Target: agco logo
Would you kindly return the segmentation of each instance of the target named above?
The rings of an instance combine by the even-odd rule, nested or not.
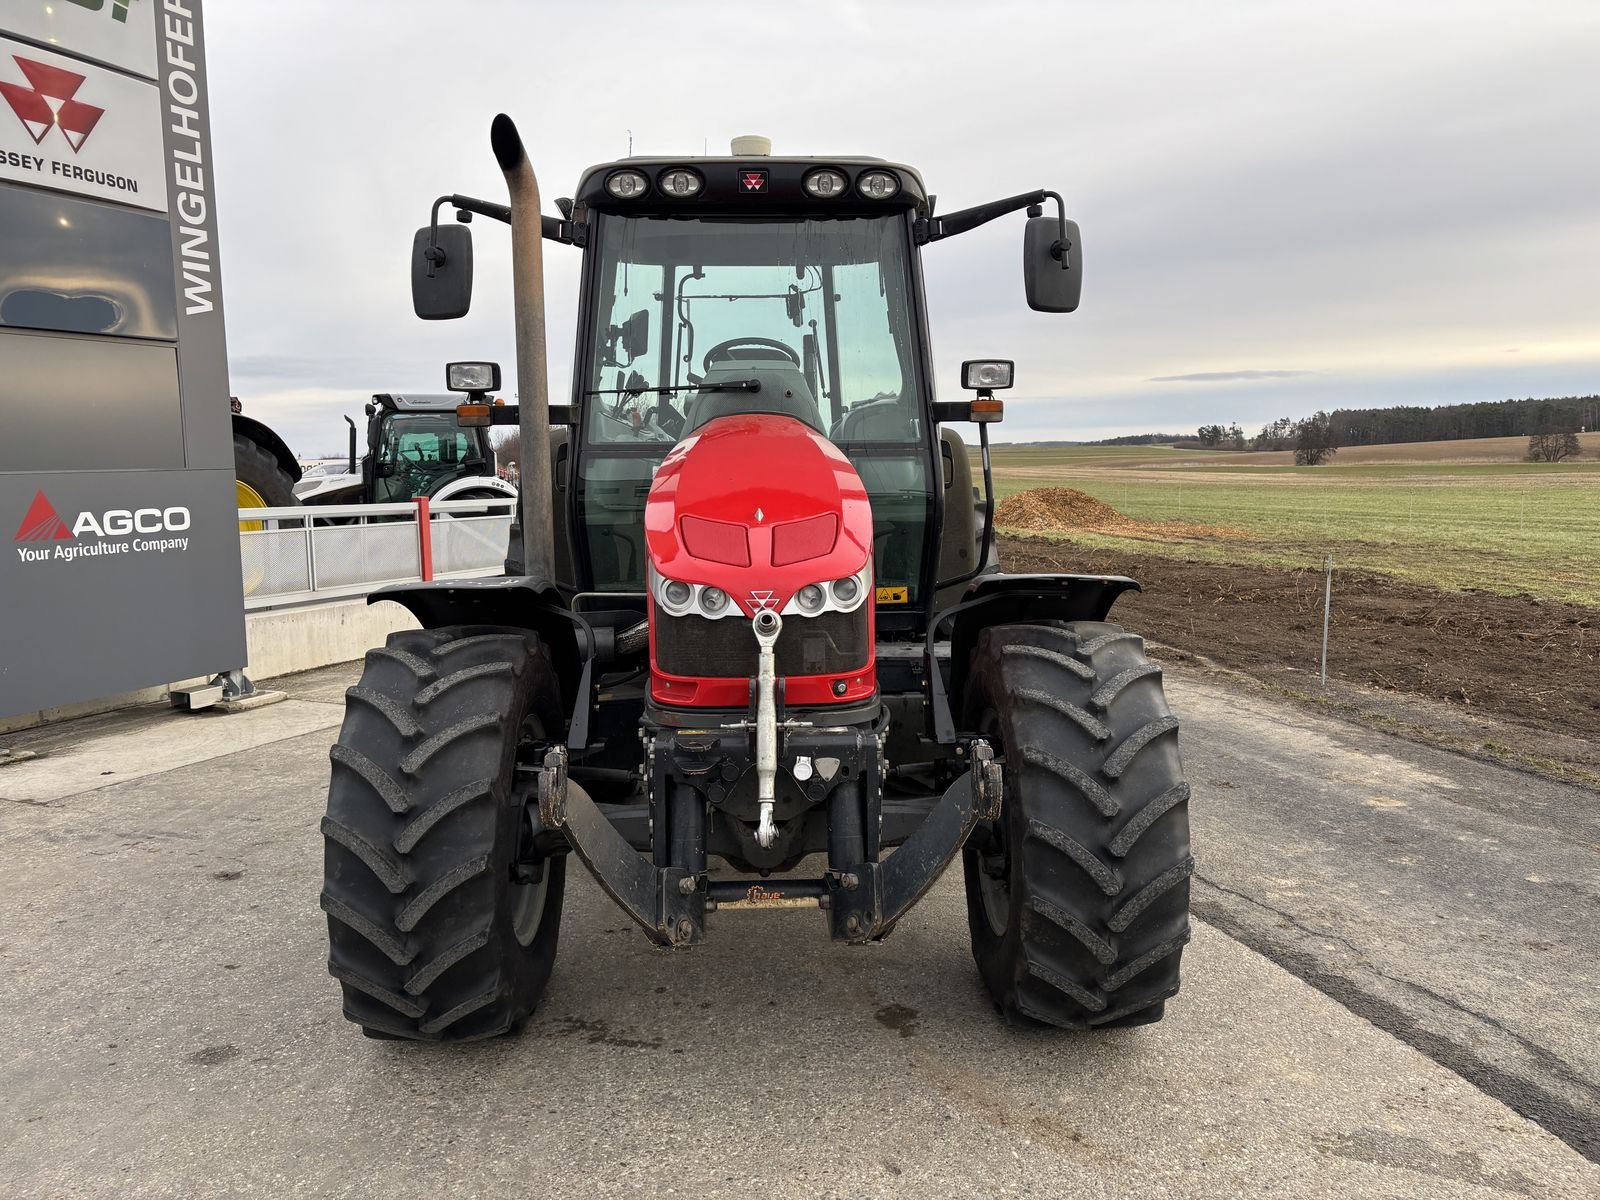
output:
[[[52,128],[58,127],[75,154],[80,150],[106,110],[73,98],[86,81],[84,75],[15,55],[13,60],[26,78],[30,87],[0,80],[0,91],[37,146],[41,144]]]
[[[14,540],[32,542],[72,540],[74,536],[43,492],[39,491],[36,495],[16,533]]]
[[[79,512],[70,528],[42,490],[36,493],[13,537],[17,543],[76,543],[80,535],[93,535],[102,541],[86,545],[56,545],[49,547],[17,546],[18,556],[24,563],[130,553],[186,551],[188,536],[149,537],[144,535],[183,534],[191,528],[191,510],[181,506]]]

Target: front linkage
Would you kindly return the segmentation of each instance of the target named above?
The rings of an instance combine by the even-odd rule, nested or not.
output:
[[[881,735],[869,726],[822,726],[781,713],[782,680],[759,678],[752,683],[751,717],[704,729],[647,730],[649,791],[653,814],[651,859],[635,850],[568,771],[567,749],[556,745],[545,752],[530,810],[534,834],[558,833],[588,866],[605,891],[662,946],[683,947],[703,941],[706,912],[721,908],[821,907],[829,912],[832,938],[857,944],[883,937],[928,890],[961,849],[978,822],[998,820],[1003,792],[1002,769],[988,741],[965,738],[956,750],[970,765],[936,800],[918,827],[881,862],[882,781],[887,773]],[[729,813],[725,824],[752,860],[793,858],[801,854],[805,812],[821,812],[827,820],[827,872],[818,878],[710,880],[706,872],[707,813],[724,807],[742,779],[754,771],[758,781],[761,814],[755,831]],[[773,783],[781,760],[802,799],[779,801]],[[781,626],[775,616],[765,627],[752,623],[767,658]]]

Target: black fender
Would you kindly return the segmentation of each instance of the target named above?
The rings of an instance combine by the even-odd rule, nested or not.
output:
[[[296,482],[300,481],[303,473],[296,459],[280,436],[267,426],[258,421],[238,413],[232,413],[232,431],[235,436],[241,436],[259,445],[275,459],[283,470]]]
[[[456,625],[485,625],[535,632],[548,647],[557,672],[563,702],[570,719],[568,743],[579,737],[587,741],[590,682],[599,639],[587,619],[571,610],[559,589],[549,581],[525,577],[495,577],[407,583],[388,586],[368,595],[368,604],[389,600],[405,607],[426,630]]]
[[[968,587],[959,602],[937,613],[928,627],[926,643],[929,718],[934,739],[944,745],[957,741],[957,728],[949,697],[963,697],[972,653],[981,630],[995,626],[1046,621],[1105,621],[1116,599],[1126,591],[1140,591],[1140,585],[1129,577],[1058,574],[992,574],[978,576]],[[941,628],[951,628],[948,685],[933,651]]]

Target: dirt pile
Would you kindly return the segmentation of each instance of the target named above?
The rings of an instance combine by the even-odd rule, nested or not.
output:
[[[1042,487],[1023,491],[1005,499],[996,507],[995,524],[1001,528],[1032,532],[1060,533],[1078,531],[1132,538],[1161,539],[1243,538],[1250,536],[1245,530],[1187,522],[1149,522],[1136,520],[1076,489],[1063,487]]]

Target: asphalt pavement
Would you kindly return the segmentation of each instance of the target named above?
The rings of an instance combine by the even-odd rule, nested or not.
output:
[[[1168,687],[1182,718],[1185,765],[1198,797],[1192,806],[1198,874],[1192,893],[1193,911],[1540,1123],[1594,1160],[1600,1160],[1600,804],[1596,793],[1295,709],[1239,687],[1178,676]]]
[[[40,756],[0,769],[0,1194],[6,1197],[555,1195],[1591,1197],[1600,1193],[1600,1167],[1497,1098],[1505,1078],[1548,1089],[1557,1103],[1534,1116],[1580,1115],[1597,1071],[1580,1025],[1592,1008],[1593,837],[1582,796],[1494,769],[1285,708],[1201,678],[1172,679],[1195,796],[1199,914],[1182,991],[1159,1026],[1089,1035],[1007,1028],[988,1004],[970,962],[959,878],[948,875],[883,945],[858,949],[829,944],[820,912],[718,913],[707,945],[685,953],[656,952],[581,871],[573,871],[555,981],[522,1038],[451,1048],[366,1041],[340,1017],[317,898],[327,756],[351,666],[290,680],[289,702],[232,716],[139,711],[5,739]],[[1458,1009],[1510,1032],[1486,1044]],[[1540,884],[1511,878],[1542,845]],[[1533,1066],[1559,1059],[1564,1091]],[[1501,1076],[1447,1058],[1455,1045]]]

